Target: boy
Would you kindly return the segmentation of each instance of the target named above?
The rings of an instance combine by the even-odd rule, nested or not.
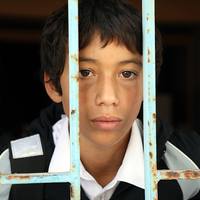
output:
[[[142,25],[141,14],[134,8],[121,0],[79,0],[79,54],[80,114],[81,184],[81,199],[125,199],[144,199],[144,175],[142,119],[138,118],[143,98],[142,38]],[[55,104],[43,110],[39,118],[32,123],[27,134],[34,136],[39,133],[44,153],[32,156],[26,152],[26,156],[21,155],[13,158],[16,153],[13,143],[3,157],[5,165],[11,163],[11,173],[34,172],[61,172],[69,170],[69,138],[68,115],[69,111],[68,56],[68,8],[67,5],[57,11],[48,19],[44,28],[41,46],[41,72],[47,93],[54,102],[62,105],[63,111]],[[193,131],[188,134],[176,130],[162,119],[157,118],[158,169],[198,169],[200,165],[200,139]],[[49,199],[69,199],[70,191],[67,183],[59,184],[50,184],[22,185],[13,185],[11,191],[8,186],[1,194],[6,193],[1,199],[6,199],[10,190],[9,199]],[[174,199],[200,199],[200,185],[198,180],[192,181],[173,181],[160,181],[159,186],[159,199],[165,200]],[[156,65],[158,74],[162,59],[161,53],[162,47],[159,33],[156,29]],[[10,152],[10,162],[7,156]]]

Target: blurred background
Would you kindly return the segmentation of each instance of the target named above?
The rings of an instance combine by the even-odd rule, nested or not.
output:
[[[46,18],[55,10],[62,6],[67,0],[0,0],[0,37],[1,41],[0,50],[1,83],[0,92],[1,97],[0,101],[1,107],[1,136],[0,141],[2,145],[6,144],[10,139],[14,139],[22,136],[24,131],[32,120],[39,116],[40,110],[51,103],[38,76],[40,65],[39,49],[41,37],[41,32]],[[163,37],[164,50],[163,55],[164,59],[157,87],[157,114],[164,118],[178,129],[185,130],[192,129],[200,133],[200,37],[200,0],[156,0],[156,23]],[[141,0],[130,0],[131,4],[141,10]]]

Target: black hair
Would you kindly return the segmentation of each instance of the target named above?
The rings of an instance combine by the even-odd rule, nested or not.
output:
[[[79,0],[79,50],[83,49],[89,45],[97,34],[98,34],[102,43],[102,47],[104,47],[115,40],[120,44],[126,45],[127,49],[134,53],[137,51],[142,55],[142,17],[139,11],[123,0]],[[60,84],[60,77],[64,69],[65,61],[68,50],[68,5],[66,4],[60,9],[52,14],[47,20],[43,30],[41,46],[41,76],[43,81],[44,71],[48,74],[57,91],[62,95],[62,92]],[[162,45],[160,33],[156,28],[156,67],[157,75],[159,74],[161,63],[162,65]]]

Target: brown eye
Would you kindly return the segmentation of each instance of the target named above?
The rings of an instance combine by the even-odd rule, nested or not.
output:
[[[133,76],[135,74],[133,72],[129,71],[124,71],[123,73],[122,71],[122,76],[125,78],[129,78]]]
[[[80,70],[79,75],[83,76],[81,77],[86,77],[90,76],[91,71],[89,70]]]

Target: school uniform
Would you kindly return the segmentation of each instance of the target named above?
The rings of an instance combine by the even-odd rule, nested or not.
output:
[[[31,156],[12,158],[16,153],[12,144],[2,155],[0,161],[0,169],[4,174],[6,170],[9,172],[9,163],[10,165],[10,172],[15,173],[59,172],[68,171],[70,162],[69,151],[69,134],[64,134],[68,132],[68,119],[57,106],[54,104],[49,107],[41,111],[40,117],[32,122],[29,129],[25,134],[39,138],[41,142],[40,150],[38,155]],[[81,162],[81,199],[86,200],[86,199],[105,200],[110,199],[117,200],[144,199],[144,180],[143,141],[143,134],[141,121],[137,118],[132,127],[132,131],[130,139],[122,165],[119,169],[113,181],[103,188],[98,184],[95,180],[85,169]],[[157,165],[158,169],[199,169],[200,165],[200,137],[194,132],[188,132],[186,133],[176,130],[169,124],[157,116]],[[39,184],[13,185],[11,188],[8,184],[6,189],[0,189],[0,200],[7,200],[9,195],[9,200],[43,200],[62,200],[70,199],[70,191],[68,183],[52,183],[48,184]],[[200,199],[200,179],[195,180],[180,180],[160,181],[158,185],[158,198],[162,200],[176,199],[174,200]]]

